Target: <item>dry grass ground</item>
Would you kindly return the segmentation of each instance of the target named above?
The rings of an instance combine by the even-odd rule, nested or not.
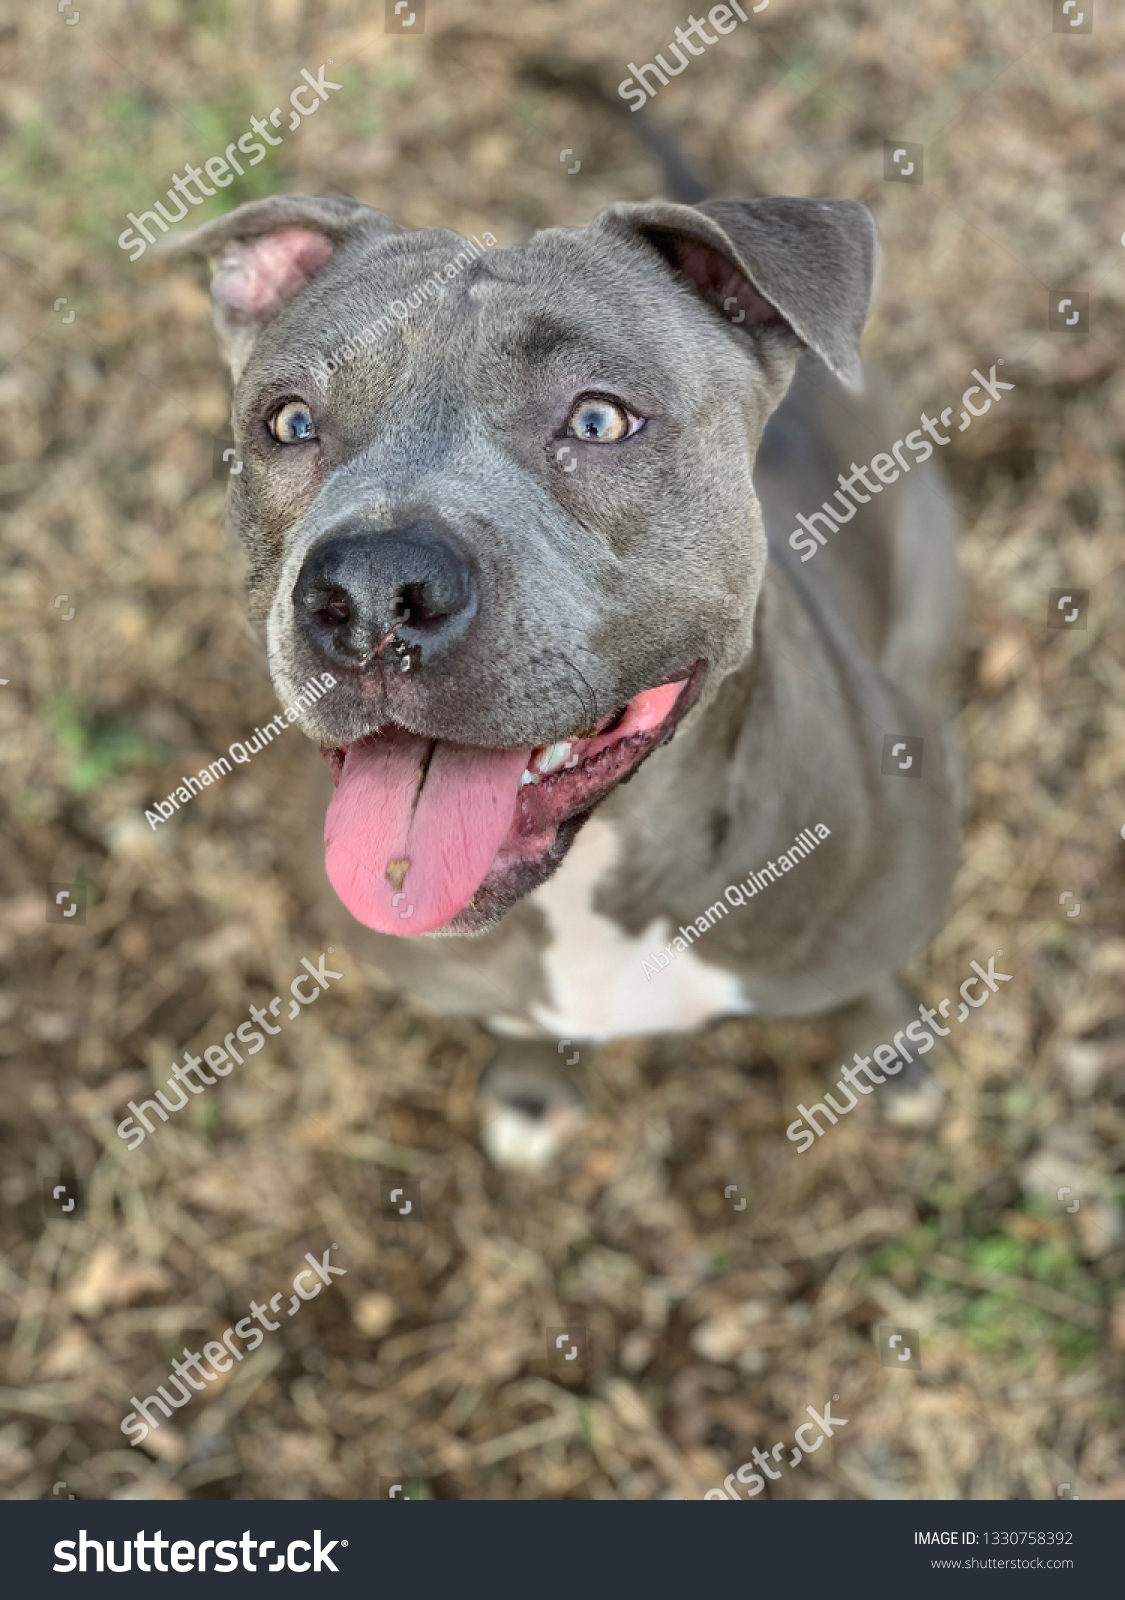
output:
[[[962,872],[949,922],[907,976],[932,1006],[999,947],[1013,980],[952,1037],[946,1113],[933,1136],[889,1131],[863,1111],[799,1158],[782,1130],[832,1067],[820,1029],[731,1021],[696,1039],[606,1047],[582,1061],[593,1116],[566,1164],[546,1182],[498,1175],[478,1150],[471,1099],[488,1041],[399,1000],[350,954],[343,983],[132,1154],[113,1133],[125,1102],[166,1079],[172,1060],[219,1039],[325,947],[313,911],[296,890],[296,774],[315,755],[292,733],[153,833],[143,807],[277,709],[262,657],[243,622],[211,459],[229,404],[196,270],[126,259],[115,237],[185,166],[218,152],[329,56],[343,89],[208,210],[275,191],[348,192],[414,227],[439,223],[517,243],[540,225],[583,223],[606,202],[660,193],[661,175],[626,124],[526,78],[527,63],[566,56],[614,85],[687,20],[679,2],[431,0],[423,37],[384,35],[381,9],[344,0],[76,5],[80,22],[8,0],[3,9],[0,391],[2,895],[0,906],[0,1486],[7,1497],[78,1496],[371,1497],[388,1477],[442,1498],[696,1497],[837,1394],[846,1429],[768,1489],[775,1498],[833,1498],[1121,1496],[1125,1107],[1125,737],[1122,555],[1125,279],[1125,26],[1099,5],[1094,35],[1054,34],[1050,3],[782,0],[710,49],[646,107],[716,192],[854,195],[876,211],[884,256],[866,354],[889,373],[907,414],[943,409],[999,358],[1016,388],[943,453],[961,516],[968,595],[960,724],[975,783]],[[118,1430],[131,1396],[150,1394],[184,1344],[213,1338],[335,1241],[346,1274],[138,1450]],[[86,1218],[44,1224],[40,1191],[61,1170],[86,1182]],[[921,1330],[922,1372],[881,1366],[872,1330],[887,1323]],[[546,1365],[547,1326],[586,1325],[590,1367],[573,1375]],[[399,1174],[420,1179],[423,1215],[396,1228],[380,1216],[380,1183]],[[925,144],[922,186],[882,181],[884,136]],[[1060,287],[1090,294],[1089,332],[1048,332],[1048,293]],[[47,882],[89,884],[84,926],[45,922]],[[1048,629],[1048,594],[1062,585],[1090,590],[1085,630]]]

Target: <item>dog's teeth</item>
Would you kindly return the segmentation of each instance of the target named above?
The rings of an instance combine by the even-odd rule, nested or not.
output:
[[[548,775],[567,763],[570,756],[572,747],[570,742],[557,742],[537,752],[533,758],[533,763],[537,771],[543,775]]]
[[[521,776],[520,787],[530,784],[538,784],[540,780],[538,775],[526,769]]]

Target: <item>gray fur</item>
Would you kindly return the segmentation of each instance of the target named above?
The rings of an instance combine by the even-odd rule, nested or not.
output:
[[[245,468],[229,487],[228,517],[248,551],[250,611],[264,633],[275,687],[286,701],[320,665],[293,624],[292,587],[310,546],[349,518],[387,530],[422,514],[458,530],[484,597],[479,620],[455,651],[406,680],[374,674],[359,687],[343,684],[301,719],[305,734],[324,746],[348,743],[388,716],[418,734],[485,746],[539,745],[576,732],[679,667],[706,660],[704,689],[672,740],[597,808],[617,823],[624,853],[597,896],[598,911],[632,934],[659,918],[692,920],[732,882],[788,845],[798,829],[825,822],[833,838],[772,891],[715,926],[699,956],[739,977],[761,1011],[811,1015],[878,993],[884,1018],[888,978],[938,927],[957,861],[958,819],[950,772],[939,736],[957,627],[953,532],[934,466],[887,488],[804,567],[785,543],[797,511],[813,511],[851,461],[866,461],[903,431],[877,383],[862,392],[858,346],[874,269],[875,235],[866,209],[851,202],[794,199],[612,206],[583,230],[546,229],[520,247],[487,252],[325,383],[317,365],[459,255],[464,241],[444,229],[410,233],[352,201],[282,198],[240,208],[177,245],[220,255],[215,318],[237,373],[231,421]],[[478,939],[395,939],[364,932],[365,950],[400,981],[443,1009],[544,1033],[531,1014],[546,992],[544,919],[531,893]],[[333,255],[281,308],[258,320],[223,303],[246,243],[280,227],[305,227],[330,241]],[[580,468],[564,473],[554,455],[573,397],[584,389],[610,389],[651,419],[636,438],[609,448],[571,439]],[[261,423],[270,400],[293,394],[311,401],[322,441],[318,452],[289,453],[272,444]],[[926,774],[917,783],[880,776],[884,732],[926,733]]]

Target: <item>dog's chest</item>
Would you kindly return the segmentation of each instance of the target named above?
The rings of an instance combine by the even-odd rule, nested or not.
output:
[[[636,937],[594,908],[595,895],[617,866],[619,844],[615,823],[595,816],[583,828],[557,873],[529,897],[547,922],[548,938],[541,957],[549,1000],[528,1007],[537,1022],[556,1036],[597,1041],[619,1036],[693,1030],[722,1015],[751,1014],[755,1009],[737,978],[726,970],[708,963],[691,950],[651,977],[642,964],[666,943],[672,931],[667,919],[656,919]]]

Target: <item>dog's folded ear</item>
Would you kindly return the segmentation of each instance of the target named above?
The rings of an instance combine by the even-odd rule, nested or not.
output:
[[[655,248],[696,291],[745,334],[770,324],[787,326],[804,346],[815,352],[837,377],[854,389],[863,386],[859,342],[867,314],[877,254],[877,240],[872,214],[859,202],[784,197],[742,201],[709,200],[695,207],[667,202],[614,205],[601,215],[607,226],[626,231]]]
[[[237,383],[259,330],[321,271],[337,250],[361,233],[398,233],[404,230],[387,217],[347,197],[281,196],[247,204],[178,238],[162,240],[156,251],[161,255],[201,254],[213,259],[212,318]]]

